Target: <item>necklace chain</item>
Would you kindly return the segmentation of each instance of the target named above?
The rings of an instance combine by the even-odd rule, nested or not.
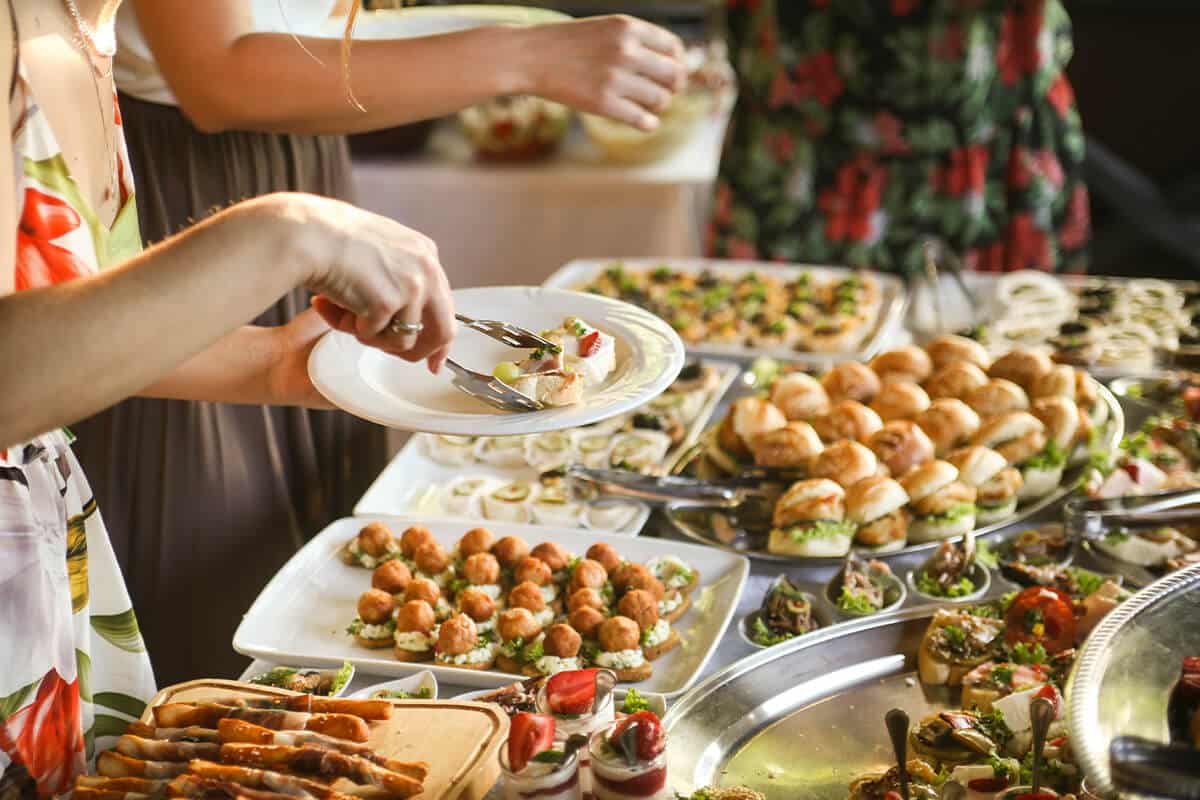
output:
[[[116,51],[114,26],[111,22],[102,28],[99,35],[103,37],[102,43],[97,41],[98,34],[89,26],[73,0],[63,0],[76,28],[76,44],[86,57],[94,73],[93,86],[105,142],[105,155],[108,162],[108,180],[105,186],[104,198],[106,202],[113,194],[114,184],[120,180],[118,172],[119,166],[114,139],[110,129],[115,111],[106,113],[102,97],[101,81],[111,78],[113,73],[111,60]],[[109,61],[107,73],[98,69],[96,63],[98,61]]]

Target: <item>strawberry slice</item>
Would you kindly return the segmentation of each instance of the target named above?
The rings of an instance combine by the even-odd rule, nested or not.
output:
[[[665,733],[658,717],[652,711],[644,710],[626,717],[618,723],[610,737],[610,742],[618,751],[622,751],[622,742],[628,736],[627,732],[632,728],[637,758],[641,761],[651,761],[664,751],[666,744]]]
[[[579,341],[579,357],[584,358],[592,356],[600,349],[600,335],[599,331],[594,331],[582,337]]]
[[[596,694],[596,679],[597,669],[587,669],[560,672],[552,676],[548,681],[545,688],[547,702],[552,713],[559,714],[568,714],[573,715],[589,713],[593,707]]]
[[[510,770],[515,773],[521,772],[533,757],[542,752],[552,749],[554,743],[555,723],[553,716],[522,712],[512,718],[508,743],[508,758]]]
[[[1061,712],[1061,705],[1062,701],[1061,697],[1053,685],[1047,684],[1037,691],[1034,696],[1036,698],[1044,698],[1050,701],[1054,708],[1056,718]]]

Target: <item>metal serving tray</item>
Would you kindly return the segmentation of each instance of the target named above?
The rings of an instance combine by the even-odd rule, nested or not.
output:
[[[915,674],[919,644],[937,605],[923,605],[888,616],[823,629],[752,655],[704,681],[674,704],[664,719],[670,739],[668,772],[673,789],[686,793],[707,785],[744,786],[788,800],[845,800],[850,782],[861,774],[889,767],[893,760],[883,718],[888,710],[899,706],[914,720],[953,706],[958,692],[922,686]]]
[[[781,563],[818,565],[840,563],[841,558],[807,558],[774,554],[767,551],[765,531],[760,536],[747,536],[742,532],[730,539],[722,538],[714,529],[710,521],[713,515],[724,513],[720,511],[701,510],[683,505],[667,504],[664,515],[674,530],[687,538],[756,559]],[[975,530],[976,537],[984,537],[1022,525],[1028,526],[1033,518],[1057,506],[1071,494],[1086,465],[1080,465],[1066,471],[1059,489],[1043,498],[1021,505],[1013,517]],[[1121,405],[1111,391],[1102,384],[1096,383],[1099,395],[1109,407],[1110,421],[1104,444],[1110,452],[1115,452],[1126,430],[1124,413]],[[934,542],[911,545],[890,553],[871,554],[876,558],[889,561],[907,554],[932,552],[941,542]],[[676,468],[677,473],[688,465],[682,461]]]
[[[1069,714],[1072,746],[1093,792],[1103,797],[1114,797],[1116,792],[1110,769],[1109,748],[1115,736],[1130,735],[1164,743],[1170,741],[1167,714],[1169,698],[1180,674],[1183,657],[1200,655],[1200,563],[1158,580],[1116,608],[1101,621],[1081,650],[1069,683]]]

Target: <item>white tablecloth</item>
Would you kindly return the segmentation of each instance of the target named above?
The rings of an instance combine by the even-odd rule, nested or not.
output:
[[[543,163],[509,165],[481,164],[473,160],[470,148],[453,123],[440,126],[425,153],[410,160],[361,160],[354,165],[360,205],[424,232],[438,243],[442,261],[454,286],[537,284],[571,259],[589,257],[687,257],[701,254],[702,233],[726,122],[722,116],[704,122],[687,145],[660,163],[628,167],[606,164],[576,124],[558,154]]]

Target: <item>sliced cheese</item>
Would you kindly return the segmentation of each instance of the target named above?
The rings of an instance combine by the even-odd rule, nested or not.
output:
[[[1030,703],[1045,684],[1042,684],[1016,692],[993,702],[993,709],[1001,712],[1008,727],[1015,735],[1032,730]],[[1063,705],[1056,692],[1055,708],[1056,712],[1055,719],[1061,719],[1063,711]]]
[[[954,768],[950,775],[950,779],[966,786],[972,781],[977,780],[989,780],[995,778],[995,773],[992,765],[985,765],[975,764],[973,765],[964,765]]]

